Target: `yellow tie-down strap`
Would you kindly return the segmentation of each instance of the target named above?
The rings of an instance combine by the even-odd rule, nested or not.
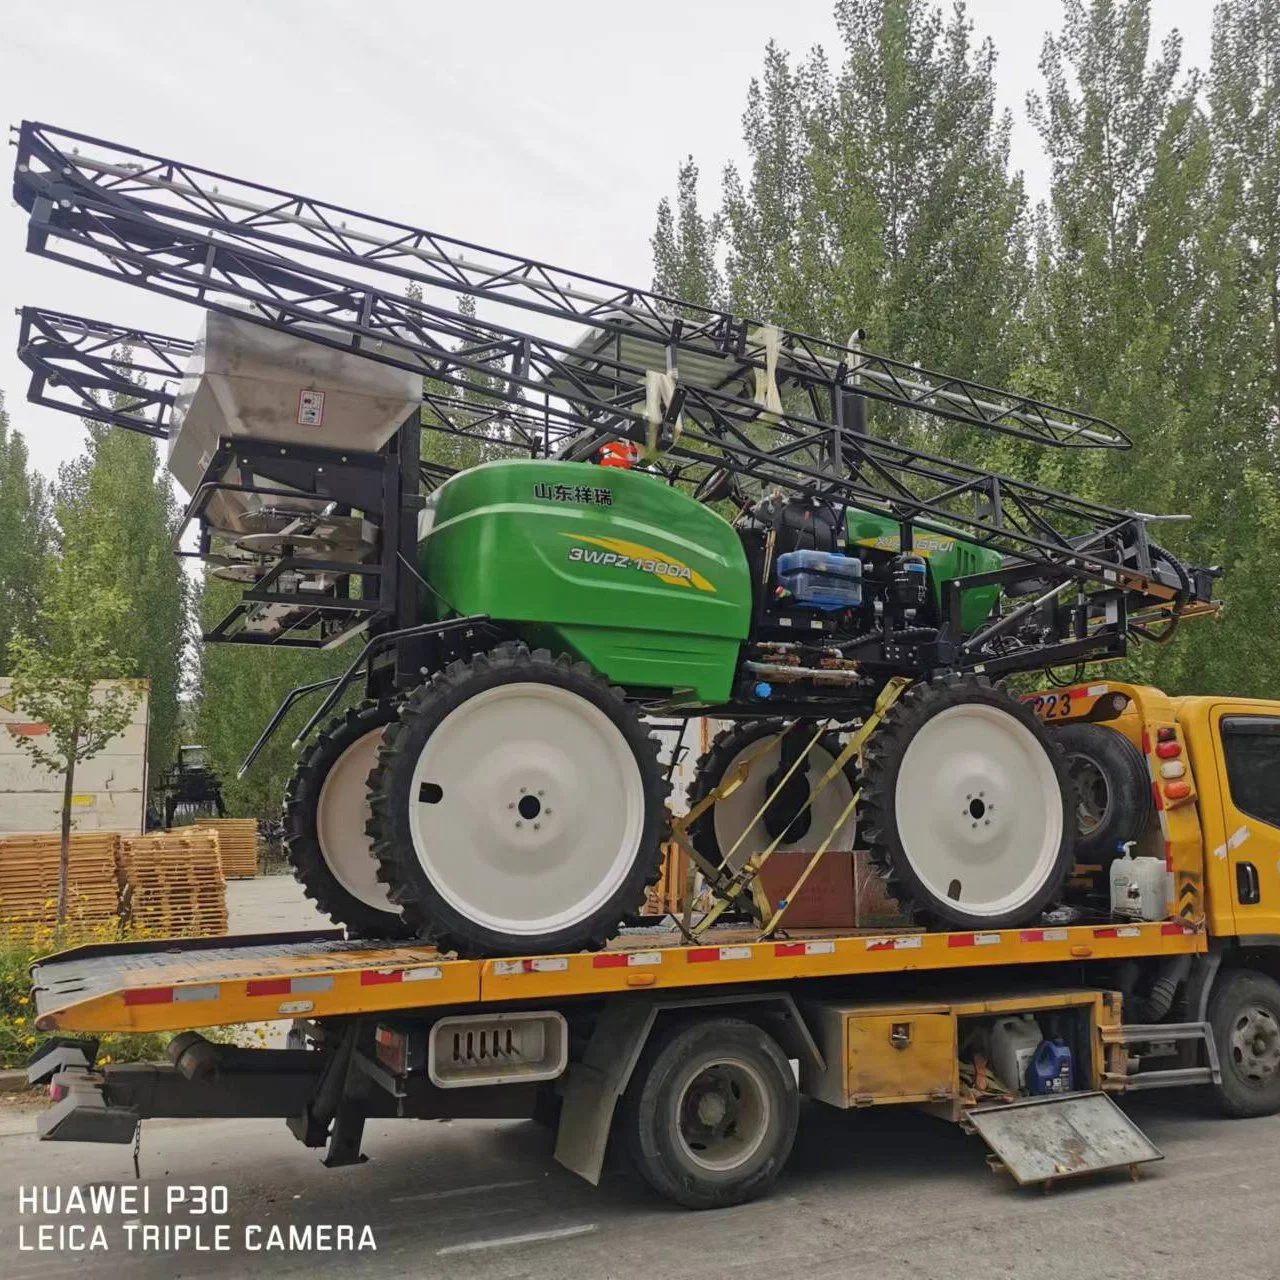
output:
[[[769,795],[717,867],[693,848],[687,829],[712,806],[738,789],[749,775],[752,765],[776,745],[793,726],[764,741],[717,786],[686,813],[672,822],[671,838],[703,873],[718,901],[696,926],[690,926],[691,896],[687,894],[685,932],[694,938],[701,935],[749,890],[763,925],[762,938],[775,932],[784,914],[854,810],[861,796],[860,790],[854,794],[809,861],[793,888],[774,909],[758,877],[761,869],[785,837],[785,828],[766,848],[751,856],[739,870],[724,878],[728,862],[827,729],[827,721],[821,721],[809,742]],[[904,677],[894,677],[887,683],[877,699],[874,711],[853,735],[816,784],[796,816],[808,810],[825,787],[838,776],[853,757],[859,754],[890,708],[912,682]]]

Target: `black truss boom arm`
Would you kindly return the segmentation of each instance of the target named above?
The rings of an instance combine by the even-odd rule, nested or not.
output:
[[[844,434],[845,473],[833,476],[812,453],[814,437],[785,418],[774,429],[784,440],[766,449],[749,435],[750,421],[735,422],[702,401],[711,394],[691,387],[685,398],[686,427],[660,462],[671,483],[693,482],[731,457],[737,471],[763,484],[790,489],[820,488],[836,501],[885,510],[926,530],[954,533],[1028,563],[1049,564],[1078,578],[1163,593],[1143,568],[1111,558],[1113,550],[1142,538],[1142,517],[867,435]],[[169,419],[178,364],[193,348],[189,342],[82,317],[24,307],[20,353],[36,381],[46,376],[56,379],[57,398],[44,394],[39,403],[155,436]],[[463,380],[452,386],[424,388],[423,424],[427,429],[483,442],[493,454],[540,456],[581,430],[585,418],[564,408],[499,401]],[[111,403],[98,403],[105,392]]]
[[[491,454],[585,457],[610,438],[645,444],[651,464],[672,483],[696,483],[719,469],[759,486],[823,495],[828,501],[884,511],[904,526],[963,536],[1020,564],[1046,566],[1054,583],[1067,578],[1156,600],[1183,601],[1188,588],[1156,570],[1141,515],[1096,504],[868,433],[859,406],[869,400],[1060,447],[1127,447],[1124,434],[1097,418],[835,344],[494,251],[28,121],[21,128],[13,193],[29,214],[28,249],[103,276],[418,373],[424,378],[423,427],[483,443]],[[21,351],[37,402],[162,437],[172,429],[176,386],[193,344],[73,316],[29,309],[22,313]],[[459,293],[475,298],[477,306],[459,310]]]
[[[122,426],[163,440],[168,437],[177,386],[194,346],[190,341],[90,320],[74,315],[25,307],[20,309],[19,357],[32,373],[27,396],[31,402],[111,425]]]
[[[410,284],[425,295],[423,311],[440,320],[460,293],[507,316],[518,310],[588,328],[603,343],[640,334],[649,345],[669,350],[677,368],[683,357],[717,353],[736,380],[757,372],[784,385],[828,388],[853,377],[862,396],[953,421],[1063,447],[1128,447],[1126,435],[1100,418],[851,347],[753,322],[726,312],[571,271],[41,124],[24,121],[18,141],[14,197],[32,216],[29,249],[207,306],[215,293],[242,298],[278,324],[359,317],[348,344],[372,354],[370,338],[396,338],[417,327],[386,301]],[[489,363],[500,354],[517,366],[525,323],[491,327],[488,338],[468,335],[476,358],[487,343]],[[421,331],[413,345],[430,345]]]

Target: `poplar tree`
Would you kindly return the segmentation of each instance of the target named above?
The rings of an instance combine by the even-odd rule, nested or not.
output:
[[[25,440],[11,425],[0,392],[0,675],[10,674],[13,662],[11,643],[19,623],[34,616],[37,609],[41,582],[49,549],[50,527],[47,492],[43,480],[30,470]]]

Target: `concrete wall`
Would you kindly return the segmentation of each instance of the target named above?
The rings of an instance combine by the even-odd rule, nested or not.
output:
[[[94,758],[77,764],[73,797],[73,831],[112,831],[139,834],[144,830],[149,707],[147,685],[142,681],[142,696],[134,708],[131,724]],[[14,730],[26,735],[47,734],[47,726],[41,725],[15,705],[9,678],[0,677],[0,835],[60,830],[63,787],[62,776],[43,770],[15,741]],[[101,689],[110,688],[110,682],[102,682]]]

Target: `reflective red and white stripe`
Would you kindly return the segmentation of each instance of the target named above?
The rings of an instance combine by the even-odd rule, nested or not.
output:
[[[135,1006],[161,1004],[212,1001],[220,996],[220,986],[217,984],[130,988],[125,990],[123,998],[125,1006]]]
[[[1033,929],[1020,931],[1019,940],[1023,943],[1065,942],[1070,938],[1069,931],[1065,928],[1049,928],[1047,929]]]
[[[867,951],[890,951],[916,949],[923,947],[923,935],[904,935],[892,937],[872,938],[866,939],[865,946]]]
[[[686,952],[687,963],[704,963],[711,962],[748,960],[752,958],[753,948],[749,946],[725,946],[717,947],[693,948]]]
[[[249,980],[245,983],[247,996],[278,996],[296,994],[311,994],[333,990],[335,979],[331,976],[301,976],[280,978]]]
[[[948,935],[948,948],[954,948],[999,945],[1002,941],[1002,935],[997,932],[994,933],[961,933]]]
[[[774,944],[774,957],[784,958],[814,955],[829,955],[835,953],[836,946],[834,941],[801,941]]]
[[[406,969],[393,969],[389,968],[366,970],[361,971],[360,980],[362,986],[437,980],[443,978],[443,969],[439,966],[418,966]]]
[[[593,955],[593,969],[639,967],[659,965],[664,961],[661,952],[655,951],[645,952],[609,952]]]
[[[496,975],[505,976],[527,973],[558,972],[568,970],[569,961],[567,957],[542,957],[525,959],[495,961],[493,970]]]

